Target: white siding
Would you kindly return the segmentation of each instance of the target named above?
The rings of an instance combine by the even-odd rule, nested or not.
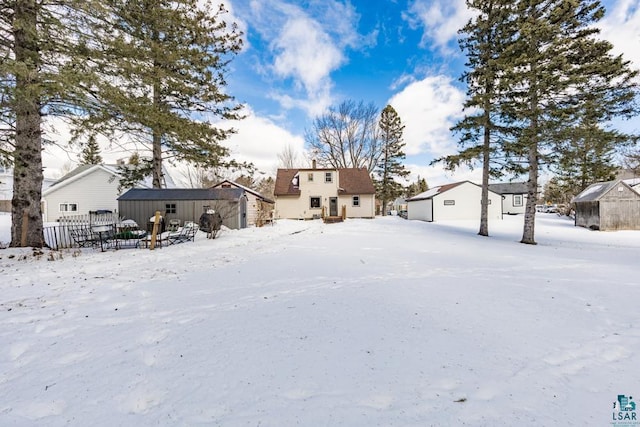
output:
[[[423,200],[413,201],[407,203],[407,219],[412,220],[433,221],[432,214],[432,206],[434,200],[430,199]]]
[[[113,175],[100,168],[97,168],[89,174],[66,184],[62,181],[59,188],[55,186],[51,188],[49,193],[44,197],[45,203],[45,221],[55,221],[63,215],[87,214],[91,211],[106,209],[115,212],[118,207],[117,197],[119,196],[118,189],[119,182]],[[78,206],[78,212],[60,212],[59,207],[61,203],[76,203]]]
[[[504,199],[503,200],[503,213],[508,214],[524,214],[526,205],[527,196],[525,195],[507,194],[503,194]],[[517,201],[518,195],[522,203],[521,205],[517,205],[513,202]]]
[[[481,201],[481,187],[472,183],[466,182],[459,185],[433,197],[433,221],[446,220],[461,220],[480,219]],[[490,202],[488,215],[489,219],[502,219],[502,203],[501,196],[493,192],[489,192],[489,196]],[[445,205],[445,201],[449,201],[453,201],[454,205]]]

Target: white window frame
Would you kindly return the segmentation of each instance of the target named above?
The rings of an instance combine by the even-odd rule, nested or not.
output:
[[[314,180],[314,174],[312,173],[308,173],[308,182],[313,182]]]
[[[59,206],[59,212],[78,212],[78,204],[76,203],[60,203]]]
[[[352,206],[355,207],[360,207],[360,197],[359,195],[355,195],[353,196],[352,197]]]
[[[325,172],[325,183],[332,183],[333,181],[333,176],[332,172]]]
[[[513,206],[516,207],[522,207],[523,205],[523,199],[524,199],[523,195],[519,194],[514,194],[513,197]],[[517,201],[518,199],[519,201],[519,202]]]

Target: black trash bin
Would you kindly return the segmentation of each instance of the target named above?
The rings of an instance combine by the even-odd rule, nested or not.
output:
[[[157,233],[161,233],[165,231],[165,224],[164,217],[160,215],[160,219],[158,228]],[[148,233],[152,233],[155,220],[155,216],[151,216],[147,225],[147,231]]]
[[[222,220],[221,215],[217,212],[205,212],[200,216],[199,221],[199,226],[200,230],[205,231],[211,238],[215,238],[215,236],[220,229],[222,224]]]

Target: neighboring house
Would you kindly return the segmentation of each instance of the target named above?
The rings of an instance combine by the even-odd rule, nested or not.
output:
[[[341,215],[344,206],[347,218],[375,218],[375,189],[370,176],[366,169],[347,168],[333,169],[312,168],[310,169],[278,169],[276,178],[274,194],[275,198],[275,218],[304,219],[309,219],[325,217],[337,217]]]
[[[407,198],[403,197],[397,197],[392,203],[392,209],[398,213],[403,211],[407,211]]]
[[[0,212],[11,212],[11,204],[13,196],[13,169],[6,167],[0,165]],[[44,176],[42,186],[42,191],[46,190],[55,180]]]
[[[85,215],[93,211],[107,211],[116,212],[118,208],[117,198],[122,192],[118,189],[120,176],[117,165],[101,165],[81,165],[53,183],[50,187],[43,191],[44,209],[44,221],[49,222],[55,221],[64,216]],[[169,174],[164,170],[165,185],[169,187],[175,186]],[[138,184],[139,187],[150,188],[151,182],[150,178]]]
[[[117,208],[118,186],[119,175],[115,167],[106,165],[81,165],[59,179],[43,192],[44,208],[44,222],[50,222],[57,221],[60,217],[87,214],[92,211],[102,210],[115,212]]]
[[[256,191],[229,180],[224,180],[210,188],[238,188],[244,190],[247,198],[247,226],[260,226],[270,219],[274,208],[275,202],[265,197]]]
[[[503,196],[502,205],[503,214],[524,214],[526,205],[528,191],[526,182],[514,182],[512,183],[501,183],[489,184],[489,188],[490,190]]]
[[[178,220],[181,225],[188,221],[199,223],[200,215],[212,210],[220,213],[225,226],[232,229],[246,228],[247,224],[247,199],[245,190],[238,188],[192,189],[145,189],[133,188],[118,197],[118,211],[121,217],[134,220],[142,228],[146,228],[151,218],[159,211],[166,225],[173,220]]]
[[[624,181],[620,180],[602,182],[593,184],[576,196],[572,201],[575,207],[575,225],[602,231],[625,230],[640,230],[640,193]]]
[[[469,181],[465,181],[432,188],[411,198],[407,199],[408,209],[408,219],[428,221],[480,219],[481,207],[481,187]],[[495,192],[489,191],[488,219],[502,219],[502,196]]]

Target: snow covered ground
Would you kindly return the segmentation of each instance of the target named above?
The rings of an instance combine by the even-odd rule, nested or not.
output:
[[[198,235],[197,241],[156,250],[130,249],[104,252],[89,250],[37,254],[25,249],[0,249],[0,425],[95,426],[210,426],[503,426],[612,425],[613,403],[619,395],[639,396],[640,316],[640,232],[591,232],[553,214],[539,214],[536,230],[538,246],[521,245],[522,215],[490,223],[491,238],[476,236],[477,222],[425,223],[392,217],[325,225],[318,221],[278,221],[276,226],[224,232],[213,241]],[[0,216],[0,242],[8,240],[8,215]]]

